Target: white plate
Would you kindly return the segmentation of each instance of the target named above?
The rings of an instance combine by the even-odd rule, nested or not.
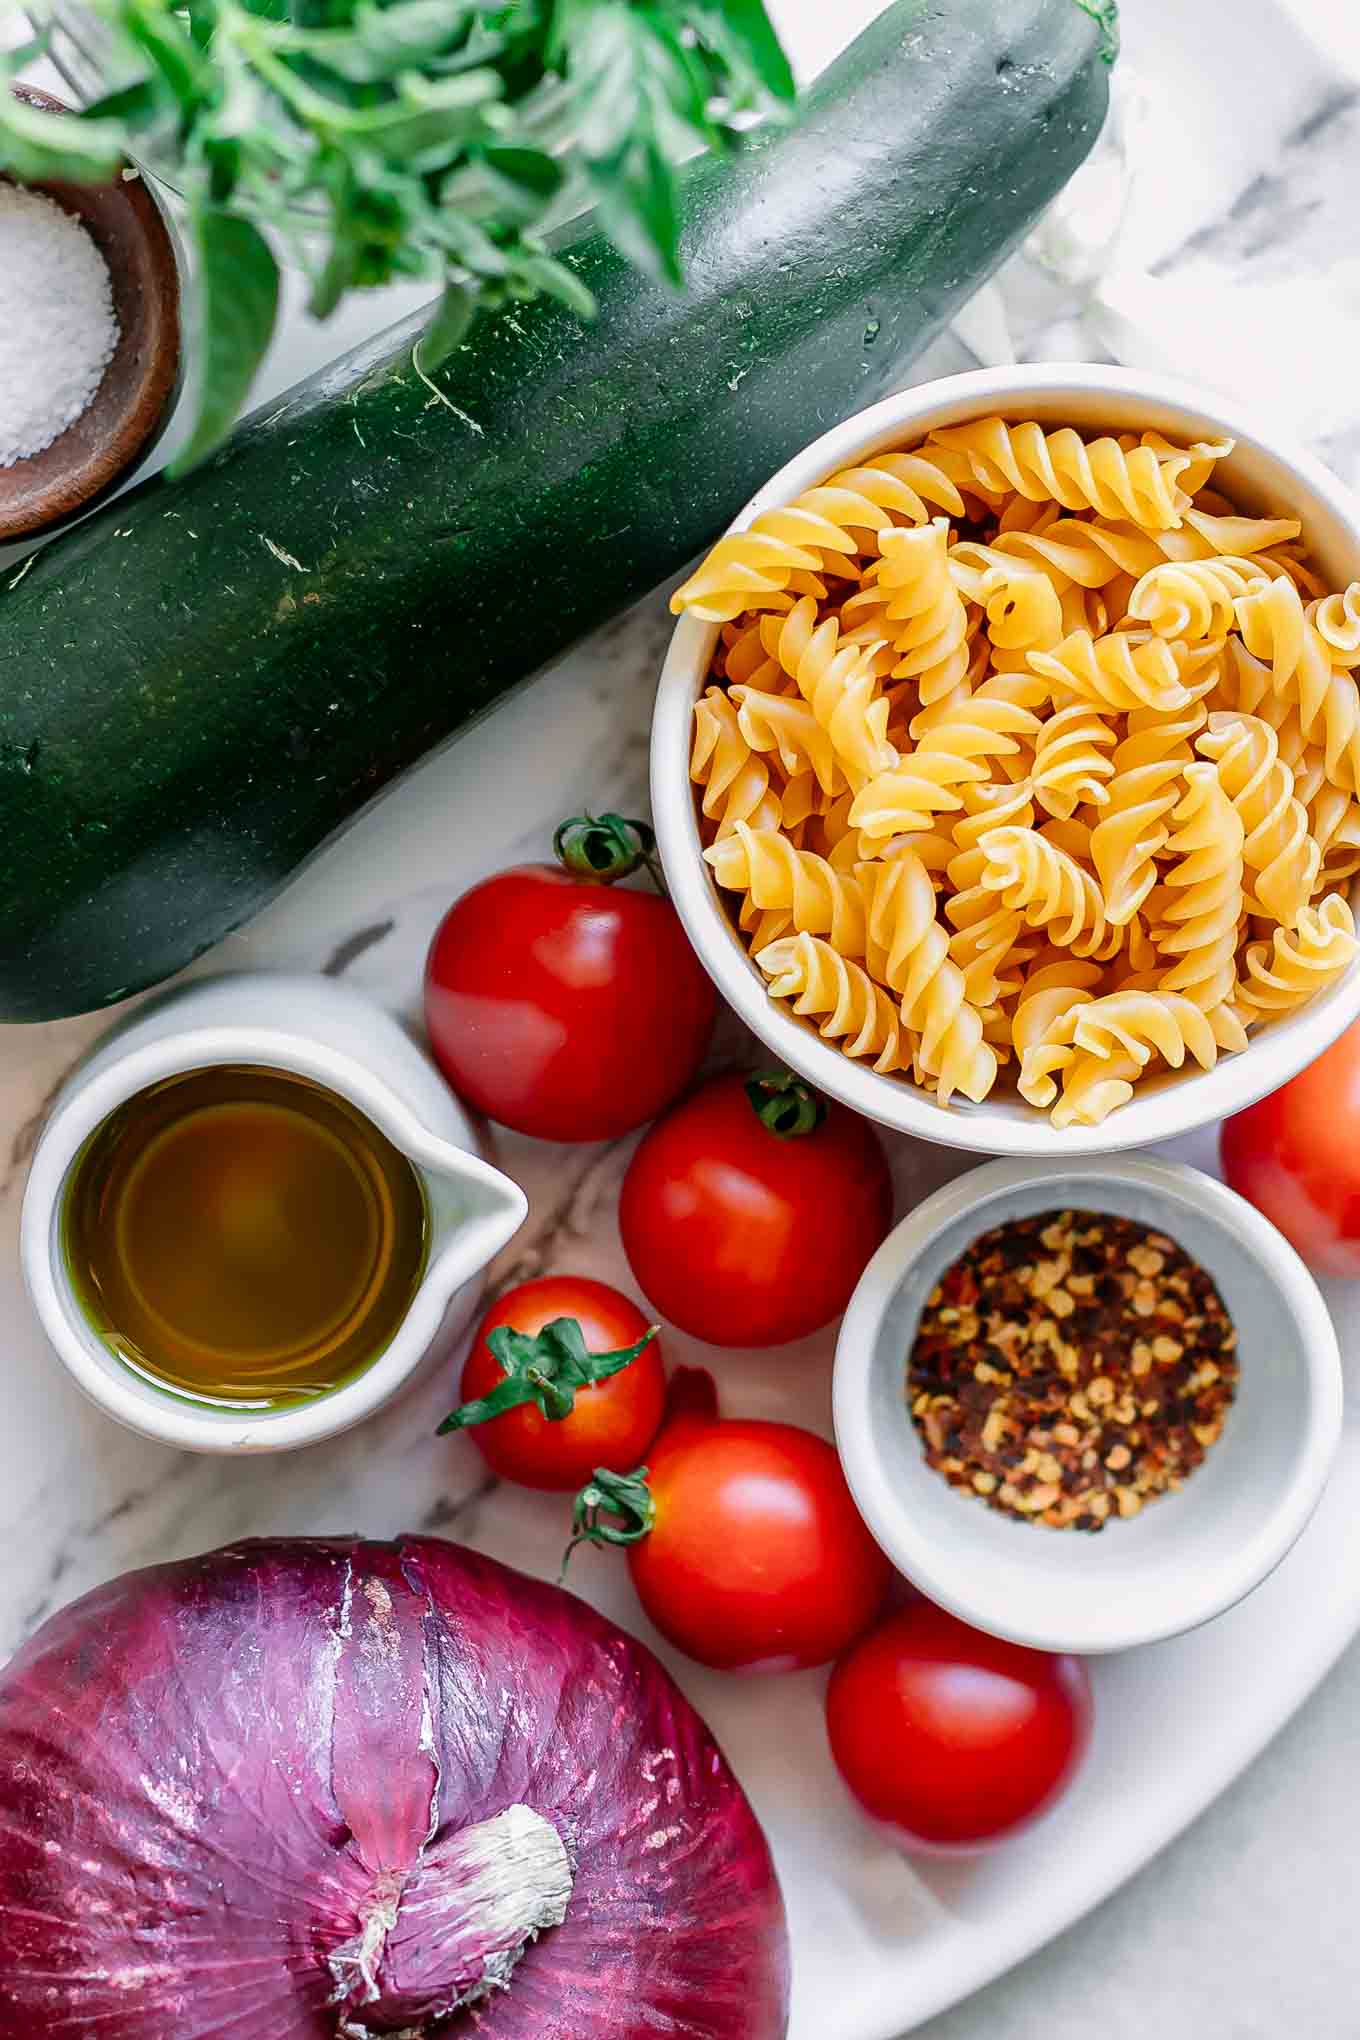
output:
[[[1332,1484],[1314,1520],[1276,1574],[1239,1608],[1188,1637],[1091,1664],[1098,1718],[1088,1763],[1068,1796],[1043,1823],[987,1859],[911,1862],[861,1819],[844,1794],[824,1748],[821,1673],[740,1679],[704,1672],[668,1649],[642,1619],[614,1555],[585,1551],[573,1563],[573,1586],[654,1645],[716,1731],[766,1824],[784,1883],[795,1955],[794,2040],[891,2040],[1008,1969],[1101,1900],[1177,1834],[1245,1767],[1310,1692],[1360,1626],[1360,1420],[1348,1420]],[[530,1235],[508,1248],[503,1271],[537,1272],[544,1220],[550,1220],[548,1262],[632,1287],[613,1222],[617,1182],[629,1150],[558,1149],[503,1136],[495,1157],[530,1191]],[[770,1355],[730,1355],[666,1332],[667,1358],[712,1365],[729,1411],[801,1422],[830,1435],[829,1333]],[[564,1522],[561,1504],[502,1486],[448,1532],[536,1573],[551,1576]],[[401,1004],[411,1001],[427,939],[460,878],[451,868],[447,885],[406,898],[395,911],[395,927],[353,967],[352,980]],[[476,1480],[470,1443],[413,1450],[404,1461],[402,1506],[393,1517],[390,1490],[374,1497],[389,1528],[416,1521],[452,1451],[465,1490]],[[888,1135],[901,1209],[973,1163],[968,1156]],[[1335,1283],[1328,1291],[1352,1383],[1360,1366],[1360,1293]],[[303,961],[326,954],[326,944],[300,955],[281,928],[248,942],[250,962]],[[1216,1172],[1216,1134],[1211,1130],[1159,1149]],[[402,1409],[361,1433],[381,1453],[374,1431],[401,1419]],[[499,861],[482,846],[478,867]]]
[[[1009,1968],[1098,1902],[1189,1823],[1251,1760],[1321,1678],[1360,1624],[1360,1422],[1351,1417],[1323,1506],[1285,1563],[1246,1603],[1196,1634],[1093,1665],[1098,1723],[1085,1769],[1063,1804],[1031,1832],[986,1860],[911,1863],[854,1811],[829,1763],[822,1730],[823,1674],[731,1679],[690,1666],[650,1635],[615,1555],[581,1552],[572,1584],[616,1619],[648,1636],[715,1729],[767,1825],[785,1887],[795,1959],[794,2040],[890,2040]],[[0,1653],[53,1607],[122,1570],[252,1534],[429,1531],[461,1538],[529,1571],[552,1577],[566,1528],[562,1500],[488,1485],[472,1442],[431,1435],[452,1399],[452,1369],[429,1374],[400,1402],[346,1438],[268,1463],[193,1459],[120,1431],[82,1400],[46,1346],[19,1289],[14,1254],[20,1168],[0,1190],[0,1309],[6,1325],[7,1416],[0,1438]],[[583,783],[622,803],[642,770],[641,746],[621,729],[614,751],[582,689],[565,699],[562,679],[538,689],[421,774],[228,952],[232,963],[318,966],[346,942],[349,980],[411,1013],[426,942],[444,905],[472,878],[520,853],[546,784]],[[496,1157],[530,1192],[531,1221],[502,1258],[497,1279],[565,1268],[630,1285],[614,1222],[617,1186],[629,1149],[563,1149],[502,1138]],[[724,1353],[666,1333],[667,1358],[714,1365],[728,1411],[800,1421],[830,1436],[831,1333],[763,1357]],[[8,1141],[92,1023],[0,1031],[0,1101]],[[900,1210],[970,1163],[964,1155],[891,1137]],[[1360,1297],[1334,1284],[1330,1296],[1353,1381],[1360,1348]],[[475,862],[447,857],[437,890],[429,887],[440,815],[454,810]],[[417,862],[421,889],[383,913],[375,887]],[[517,757],[524,775],[516,821],[490,821]],[[1167,1150],[1212,1166],[1213,1137],[1200,1134]],[[320,907],[350,900],[353,914],[318,937]],[[641,652],[636,628],[611,650],[624,675]],[[369,946],[348,938],[392,922]],[[542,740],[531,764],[523,742],[532,730]]]

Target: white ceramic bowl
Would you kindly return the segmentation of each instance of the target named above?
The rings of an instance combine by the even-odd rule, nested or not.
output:
[[[1254,1037],[1248,1048],[1207,1072],[1171,1073],[1140,1083],[1132,1100],[1097,1127],[1055,1130],[1045,1115],[1006,1093],[975,1106],[958,1099],[946,1110],[904,1075],[882,1076],[819,1037],[813,1024],[771,1000],[702,857],[694,794],[688,775],[693,703],[706,684],[718,630],[685,616],[675,630],[660,681],[652,732],[651,785],[653,816],[670,891],[689,936],[723,996],[774,1053],[824,1091],[884,1125],[944,1144],[996,1154],[1073,1155],[1115,1151],[1155,1142],[1240,1109],[1276,1088],[1315,1058],[1360,1011],[1360,962],[1323,996]],[[1239,413],[1232,402],[1167,379],[1097,366],[1064,364],[991,370],[939,380],[896,395],[825,433],[785,466],[749,503],[731,528],[743,529],[760,510],[790,499],[835,470],[890,447],[916,443],[932,428],[991,413],[1089,429],[1159,431],[1176,440],[1232,435],[1238,447],[1217,469],[1224,489],[1245,510],[1296,513],[1322,570],[1340,587],[1360,575],[1360,504],[1324,466],[1281,431]]]
[[[895,1228],[866,1269],[843,1320],[834,1368],[836,1442],[857,1504],[878,1541],[900,1570],[929,1597],[981,1629],[1035,1647],[1098,1654],[1158,1640],[1196,1626],[1231,1607],[1270,1573],[1297,1539],[1321,1497],[1341,1432],[1342,1379],[1336,1335],[1320,1292],[1298,1255],[1254,1208],[1217,1181],[1181,1163],[1132,1157],[1082,1164],[1002,1161],[975,1169],[931,1196]],[[940,1276],[977,1235],[1008,1220],[1071,1207],[1116,1214],[1169,1234],[1211,1274],[1239,1333],[1240,1383],[1220,1437],[1182,1489],[1095,1534],[1025,1525],[955,1489],[928,1465],[905,1399],[905,1369],[922,1305]]]

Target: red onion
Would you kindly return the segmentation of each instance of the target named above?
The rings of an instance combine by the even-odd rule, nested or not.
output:
[[[326,2040],[471,2033],[499,2040],[778,2040],[787,2027],[787,1958],[782,1899],[759,1823],[703,1723],[649,1652],[570,1595],[439,1540],[406,1539],[395,1545],[342,1541],[253,1542],[121,1578],[50,1619],[0,1676],[0,2040],[232,2040]]]

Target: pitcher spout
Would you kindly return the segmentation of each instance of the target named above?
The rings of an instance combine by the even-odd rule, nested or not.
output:
[[[421,1152],[410,1156],[423,1181],[429,1213],[431,1248],[428,1281],[436,1282],[447,1297],[479,1274],[519,1230],[529,1212],[525,1192],[505,1174],[479,1156],[441,1141],[421,1142]]]

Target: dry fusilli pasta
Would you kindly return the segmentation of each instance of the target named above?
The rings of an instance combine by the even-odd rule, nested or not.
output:
[[[890,995],[857,964],[843,957],[823,939],[804,933],[779,939],[758,951],[755,960],[768,979],[771,996],[792,1000],[794,1012],[817,1018],[821,1035],[838,1040],[847,1056],[873,1058],[873,1067],[882,1074],[904,1067],[903,1045],[897,1007]]]
[[[985,1100],[1002,1084],[1062,1128],[1095,1125],[1147,1080],[1208,1068],[1360,963],[1352,913],[1339,888],[1360,871],[1360,581],[1333,592],[1309,558],[1296,517],[1242,515],[1214,483],[1224,444],[1176,447],[1155,433],[1097,436],[990,417],[933,432],[921,446],[871,455],[723,539],[674,597],[674,608],[720,626],[711,683],[695,703],[691,765],[705,856],[770,991],[847,1053],[948,1103]]]
[[[754,830],[738,821],[732,834],[714,843],[705,853],[718,883],[727,889],[747,893],[758,910],[784,913],[795,932],[823,935],[845,956],[863,957],[865,946],[865,912],[859,882],[852,876],[836,871],[826,860],[810,851],[794,849],[778,830]]]

